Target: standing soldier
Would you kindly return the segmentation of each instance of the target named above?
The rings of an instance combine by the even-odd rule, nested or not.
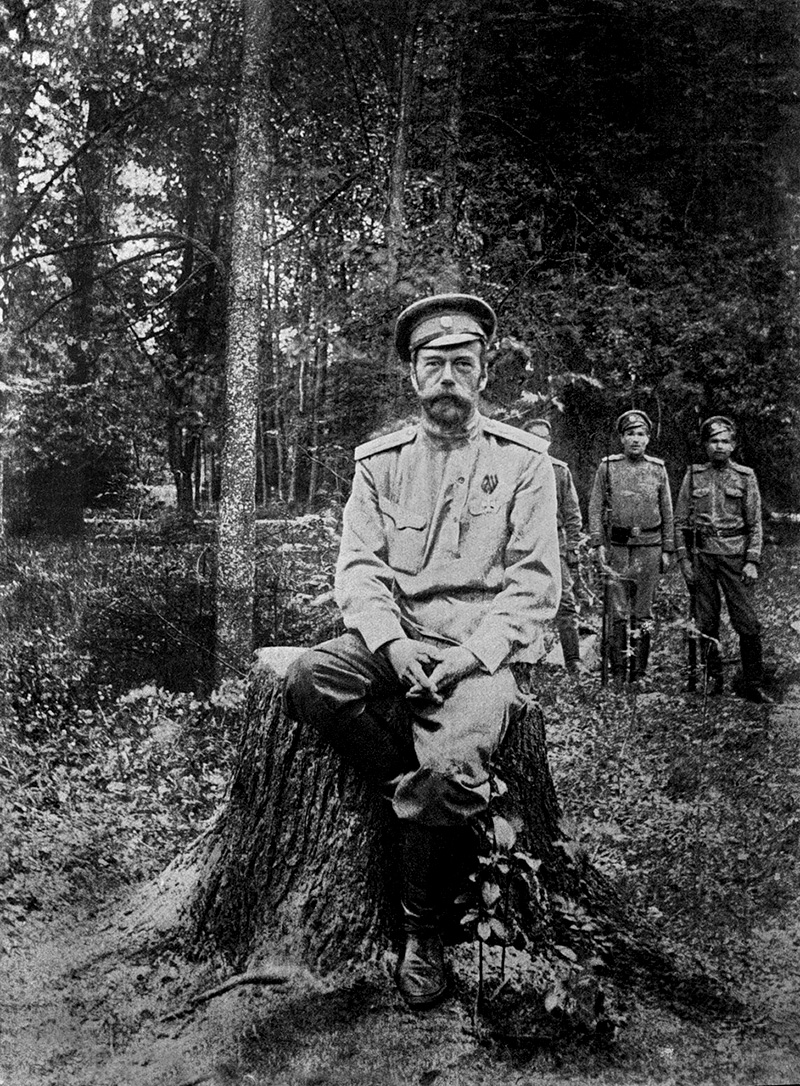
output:
[[[752,469],[734,462],[731,457],[735,447],[736,430],[733,422],[725,416],[714,416],[702,422],[700,434],[709,462],[690,465],[683,480],[676,507],[676,549],[682,572],[690,591],[694,591],[697,624],[701,634],[701,651],[709,693],[718,694],[723,691],[723,673],[718,641],[721,610],[721,590],[725,597],[731,623],[739,638],[744,697],[759,704],[772,701],[763,691],[763,663],[761,627],[752,602],[751,589],[757,578],[762,546],[761,500],[757,480]]]
[[[569,466],[563,461],[550,456],[555,473],[556,485],[557,517],[562,587],[560,605],[555,619],[563,652],[565,666],[572,675],[579,675],[582,670],[578,626],[578,611],[574,583],[579,561],[578,553],[582,530],[582,518],[577,494]],[[552,430],[549,421],[539,417],[528,424],[529,431],[550,443]]]
[[[596,549],[600,565],[614,572],[606,606],[611,608],[611,632],[607,647],[612,675],[633,681],[645,675],[650,650],[653,621],[653,604],[660,574],[667,571],[673,546],[673,511],[668,477],[662,460],[645,454],[652,428],[651,421],[644,411],[630,410],[620,415],[616,425],[623,451],[603,458],[596,473],[589,504],[589,524],[592,547]]]

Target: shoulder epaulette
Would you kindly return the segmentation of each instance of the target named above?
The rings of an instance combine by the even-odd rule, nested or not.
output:
[[[705,462],[701,464],[692,464],[688,470],[690,473],[705,472],[711,468],[710,462]]]
[[[664,466],[664,460],[660,458],[653,456],[645,454],[644,458],[647,462],[654,463],[659,465]]]
[[[624,454],[620,453],[616,453],[614,454],[610,454],[603,458],[601,463],[605,463],[617,461],[624,459]]]
[[[484,432],[490,433],[506,440],[540,453],[546,453],[549,447],[549,442],[542,438],[515,427],[491,418],[483,417],[483,424]]]
[[[561,460],[551,456],[550,458],[554,466],[568,470],[569,468],[567,463]]]
[[[742,475],[750,475],[754,474],[753,469],[747,466],[739,464],[730,460],[727,465]]]
[[[408,443],[414,439],[417,433],[417,427],[412,425],[375,438],[356,447],[353,458],[358,461],[389,449]]]

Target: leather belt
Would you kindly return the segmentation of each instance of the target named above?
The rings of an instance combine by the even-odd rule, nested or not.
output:
[[[663,521],[653,526],[637,526],[625,527],[611,524],[609,533],[611,544],[624,545],[628,544],[631,539],[636,539],[643,534],[651,533],[661,530]]]
[[[721,539],[740,538],[746,535],[748,530],[744,527],[736,528],[717,528],[713,526],[705,526],[698,529],[684,528],[683,531],[687,546],[695,545],[699,547],[703,547],[708,539]]]
[[[747,530],[743,527],[722,529],[711,526],[700,528],[698,535],[703,536],[722,538],[732,538],[745,535]]]

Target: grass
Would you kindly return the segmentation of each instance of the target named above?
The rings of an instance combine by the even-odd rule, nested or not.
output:
[[[263,1085],[410,1083],[468,1086],[527,1084],[762,1084],[800,1079],[798,974],[800,970],[800,776],[796,756],[800,716],[797,707],[769,712],[729,696],[704,702],[681,691],[683,589],[675,573],[664,582],[649,688],[625,695],[572,684],[559,669],[540,669],[539,687],[547,718],[550,759],[567,826],[595,865],[612,877],[633,908],[650,920],[667,942],[685,948],[736,992],[748,1010],[740,1021],[681,1020],[651,1001],[631,996],[627,1025],[613,1049],[602,1053],[580,1044],[510,1047],[473,1036],[468,991],[426,1016],[405,1010],[380,966],[327,984],[301,977],[286,991],[228,993],[172,1033],[159,1032],[152,1019],[175,1003],[179,984],[200,983],[196,964],[156,958],[105,974],[99,964],[88,971],[82,997],[100,1020],[116,1022],[116,1040],[104,1057],[76,1054],[66,1079],[55,1065],[25,1086],[66,1082],[221,1082]],[[91,959],[91,931],[67,927],[76,906],[96,911],[111,893],[156,873],[197,831],[222,797],[237,734],[242,692],[233,688],[204,697],[145,685],[127,694],[94,681],[100,672],[85,637],[85,611],[113,582],[112,570],[93,552],[52,547],[18,553],[2,584],[6,635],[0,657],[9,679],[2,708],[0,906],[12,953],[29,954],[33,940],[84,938]],[[800,617],[797,547],[768,548],[759,598],[774,688],[796,699],[797,655],[793,625]],[[289,641],[293,612],[310,622],[309,599],[327,585],[318,561],[311,593],[297,538],[270,559],[287,592],[269,619]],[[735,643],[728,629],[723,638],[728,673],[735,671]]]

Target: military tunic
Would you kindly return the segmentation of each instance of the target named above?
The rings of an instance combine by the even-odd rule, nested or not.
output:
[[[672,553],[674,528],[671,494],[664,461],[647,455],[633,461],[620,453],[603,458],[595,476],[589,504],[589,524],[592,546],[605,545],[609,550],[609,565],[620,575],[613,585],[612,604],[615,618],[625,618],[629,613],[642,625],[652,623],[652,610],[659,576],[661,553]]]
[[[571,568],[577,564],[582,528],[582,519],[578,497],[570,469],[564,461],[551,457],[556,479],[557,517],[562,584],[561,600],[556,620],[560,624],[563,620],[576,625],[578,613]]]
[[[760,563],[763,538],[760,494],[756,476],[752,469],[729,460],[726,464],[719,467],[711,463],[692,465],[685,474],[676,504],[676,551],[680,560],[690,557],[694,546],[695,583],[694,587],[698,626],[702,632],[712,638],[718,638],[721,612],[721,590],[725,597],[732,625],[741,638],[759,638],[760,626],[753,604],[751,590],[742,580],[741,574],[745,563]],[[711,653],[711,671],[720,670],[716,650]]]
[[[335,584],[336,596],[348,633],[303,655],[287,677],[287,706],[293,714],[316,723],[341,750],[358,733],[355,754],[362,753],[361,768],[372,776],[391,800],[398,818],[434,825],[460,825],[485,808],[489,797],[489,763],[520,697],[508,663],[534,659],[542,625],[555,615],[560,593],[555,477],[543,440],[475,413],[468,430],[454,438],[437,434],[424,422],[359,446],[352,492],[346,506]],[[381,648],[403,636],[440,646],[463,645],[477,658],[481,667],[446,691],[443,705],[413,698],[406,701],[412,721],[413,752],[392,748],[372,710],[373,699],[388,693],[401,697],[403,691]]]

